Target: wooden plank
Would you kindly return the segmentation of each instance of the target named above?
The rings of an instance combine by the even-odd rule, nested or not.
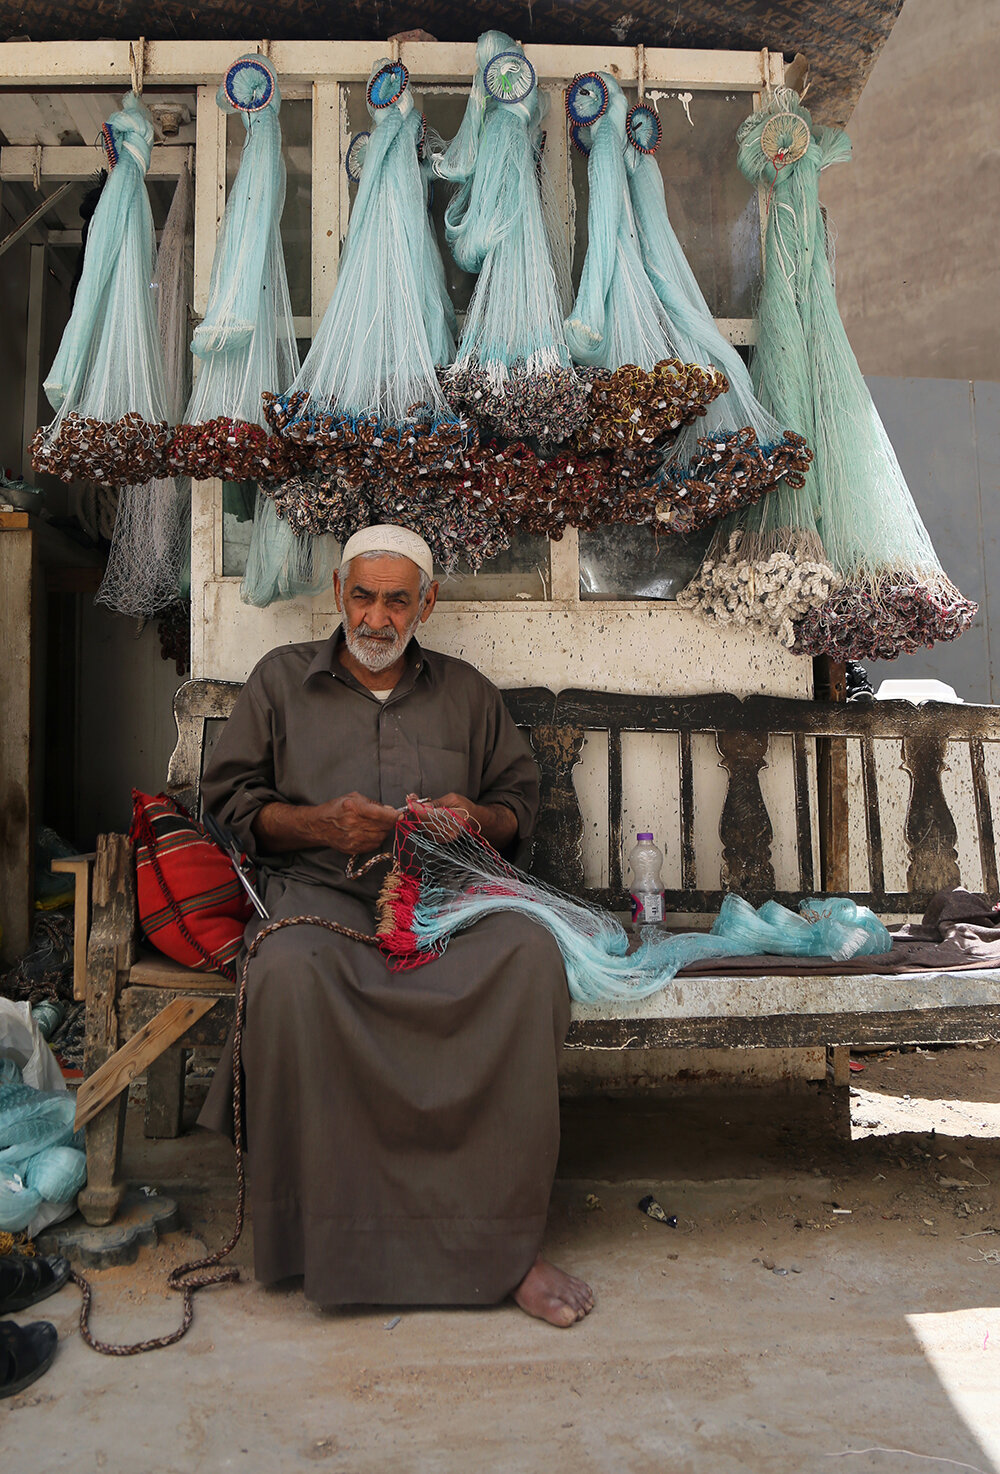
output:
[[[208,1006],[207,1011],[190,1025],[177,1043],[187,1049],[198,1047],[222,1048],[227,1038],[234,1018],[235,994],[231,993],[225,996],[204,994],[202,999]],[[130,1037],[155,1020],[165,1004],[162,990],[143,986],[130,986],[123,990],[121,1009],[123,1033]],[[196,995],[184,993],[191,997]]]
[[[40,174],[44,182],[56,182],[93,179],[98,157],[93,146],[77,145],[53,145],[42,147]],[[33,182],[37,161],[37,148],[20,145],[8,145],[0,148],[0,178],[12,181]],[[177,179],[190,155],[187,145],[158,145],[153,148],[147,178]]]
[[[342,99],[346,100],[346,91],[335,83],[317,83],[313,85],[312,102],[311,214],[311,332],[316,335],[336,283],[341,242],[346,232],[349,209],[348,182],[342,163],[341,119]]]
[[[32,244],[30,250],[22,412],[21,460],[22,472],[26,480],[31,475],[29,445],[39,425],[39,398],[43,373],[41,359],[45,301],[45,271],[46,249],[44,245]]]
[[[756,1018],[734,1018],[574,1020],[567,1035],[568,1046],[614,1049],[659,1048],[802,1048],[871,1045],[885,1048],[905,1044],[980,1042],[1000,1039],[1000,1007],[993,1005],[921,1011],[885,1011],[778,1015]]]
[[[814,889],[813,843],[811,816],[811,799],[808,782],[808,767],[805,736],[796,732],[793,736],[793,773],[799,876],[800,888],[804,896],[809,897]]]
[[[90,871],[95,857],[94,853],[52,860],[50,868],[53,872],[73,874],[75,883],[73,939],[74,943],[73,998],[82,1002],[86,997],[87,951],[90,905]]]
[[[221,974],[189,968],[161,954],[146,952],[139,955],[129,972],[128,981],[130,986],[136,985],[164,989],[213,992],[218,995],[235,992],[232,984]]]
[[[181,1132],[183,1114],[187,1051],[183,1047],[176,1045],[168,1048],[148,1064],[146,1071],[146,1093],[144,1135],[152,1139],[176,1138]]]
[[[0,511],[0,531],[22,530],[29,528],[29,513],[25,511]]]
[[[679,733],[679,758],[680,762],[679,785],[679,813],[681,833],[681,885],[683,890],[694,892],[697,883],[696,866],[696,854],[694,840],[694,809],[691,731],[684,730]]]
[[[130,78],[128,41],[6,43],[0,50],[0,78],[9,84],[43,90],[56,86],[125,85]],[[730,91],[755,91],[780,72],[781,58],[764,52],[663,47],[645,50],[646,89],[658,86]],[[340,80],[366,81],[373,62],[387,53],[386,41],[272,41],[267,48],[284,85]],[[258,48],[259,37],[238,40],[185,41],[151,40],[145,45],[144,86],[189,86],[222,74],[235,55]],[[541,81],[569,81],[579,71],[610,70],[625,87],[637,81],[637,52],[635,46],[528,45],[524,48]],[[399,52],[415,83],[471,80],[475,69],[474,42],[402,42]]]
[[[187,1029],[214,1006],[215,998],[180,997],[169,1002],[150,1023],[146,1024],[84,1081],[78,1090],[74,1129],[79,1130],[122,1093],[145,1068],[185,1033]]]
[[[136,920],[135,869],[131,842],[121,834],[99,835],[92,882],[93,921],[87,950],[87,993],[84,1071],[89,1078],[117,1051],[120,1036],[119,1003],[122,982],[133,960]],[[117,1179],[122,1147],[126,1098],[122,1094],[86,1127],[87,1182],[79,1197],[79,1207],[88,1223],[99,1226],[113,1221],[124,1189]]]
[[[12,961],[27,949],[33,902],[34,846],[34,792],[31,753],[33,694],[32,629],[35,596],[35,539],[31,528],[11,528],[0,531],[0,689],[4,719],[0,723],[0,923],[3,933],[0,943],[4,957]]]
[[[983,740],[975,739],[969,743],[982,870],[982,882],[984,890],[991,898],[1000,892],[994,825],[988,781],[985,769]]]
[[[868,850],[869,883],[873,892],[884,891],[884,868],[883,847],[877,775],[873,741],[869,736],[861,739],[862,769],[866,811],[865,815]]]
[[[608,830],[609,842],[609,890],[619,893],[624,890],[623,867],[623,821],[622,810],[623,788],[622,749],[621,731],[611,728],[608,735],[609,777],[608,796],[609,818]]]

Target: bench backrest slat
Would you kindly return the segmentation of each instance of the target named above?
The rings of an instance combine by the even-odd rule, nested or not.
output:
[[[994,896],[1000,887],[986,745],[1000,743],[1000,708],[930,704],[917,708],[902,702],[845,705],[766,697],[737,698],[723,693],[683,697],[521,688],[503,692],[513,719],[528,733],[541,773],[542,809],[534,843],[533,870],[555,886],[617,910],[627,906],[623,872],[623,739],[630,733],[667,733],[677,737],[677,804],[680,833],[680,888],[666,893],[672,911],[716,912],[727,887],[757,903],[773,895],[787,904],[816,891],[813,819],[816,808],[812,747],[836,750],[843,775],[849,743],[860,748],[864,836],[867,848],[868,890],[850,892],[882,914],[921,911],[935,890],[960,884],[957,825],[941,783],[951,742],[968,748],[983,887]],[[204,679],[185,683],[174,697],[179,738],[168,771],[168,790],[197,812],[208,724],[229,717],[241,687],[239,683]],[[584,822],[573,778],[588,733],[607,734],[607,885],[586,887],[583,854]],[[719,828],[722,848],[721,886],[700,884],[695,843],[697,804],[693,737],[713,737],[727,781]],[[797,892],[777,891],[772,853],[774,834],[759,775],[774,759],[776,738],[790,738]],[[890,744],[910,778],[903,829],[906,854],[906,890],[887,892],[883,819],[876,746]],[[850,783],[843,782],[835,802],[850,805]]]

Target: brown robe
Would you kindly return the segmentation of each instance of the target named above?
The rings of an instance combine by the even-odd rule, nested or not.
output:
[[[250,968],[243,1053],[250,1190],[257,1278],[267,1282],[302,1273],[307,1296],[319,1303],[494,1303],[517,1286],[540,1249],[558,1148],[557,1061],[570,1016],[562,957],[549,933],[522,917],[487,917],[451,940],[443,956],[411,972],[391,973],[377,950],[312,926],[289,927],[265,940]],[[455,790],[478,802],[504,802],[515,812],[520,839],[528,837],[537,809],[537,771],[495,688],[468,664],[410,645],[404,677],[384,704],[353,680],[336,659],[340,632],[333,639],[271,651],[252,673],[212,754],[203,782],[205,804],[256,861],[270,918],[317,914],[370,934],[381,867],[360,882],[345,878],[346,857],[327,850],[273,857],[258,855],[250,826],[261,805],[274,801],[314,804],[353,790],[398,807],[412,790],[430,798]],[[231,1130],[231,1074],[223,1061],[199,1121],[213,1130]]]

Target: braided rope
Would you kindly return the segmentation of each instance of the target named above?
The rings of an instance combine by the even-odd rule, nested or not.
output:
[[[240,1281],[240,1272],[237,1267],[217,1268],[235,1249],[242,1235],[245,1215],[246,1185],[243,1140],[243,1096],[241,1064],[248,968],[263,940],[291,925],[315,925],[369,946],[378,946],[378,938],[322,917],[304,915],[284,918],[268,924],[257,933],[246,953],[239,981],[233,1034],[233,1109],[236,1156],[237,1196],[234,1230],[228,1242],[220,1249],[204,1257],[176,1267],[167,1277],[168,1288],[183,1294],[183,1312],[180,1326],[170,1334],[130,1344],[103,1342],[91,1332],[89,1322],[93,1299],[92,1286],[76,1269],[70,1271],[70,1279],[81,1289],[82,1297],[79,1324],[81,1337],[92,1350],[108,1356],[123,1357],[137,1355],[175,1344],[186,1334],[192,1322],[194,1293],[208,1285]],[[377,862],[391,857],[379,854],[370,860],[354,875],[363,875]]]

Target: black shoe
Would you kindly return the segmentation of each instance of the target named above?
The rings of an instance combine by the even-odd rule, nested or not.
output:
[[[20,1255],[0,1256],[0,1315],[23,1310],[57,1292],[66,1283],[70,1273],[70,1265],[64,1258],[54,1256],[30,1258]]]
[[[57,1329],[49,1322],[36,1322],[23,1326],[10,1323],[0,1325],[0,1398],[16,1395],[26,1388],[46,1371],[54,1357],[58,1341]]]

